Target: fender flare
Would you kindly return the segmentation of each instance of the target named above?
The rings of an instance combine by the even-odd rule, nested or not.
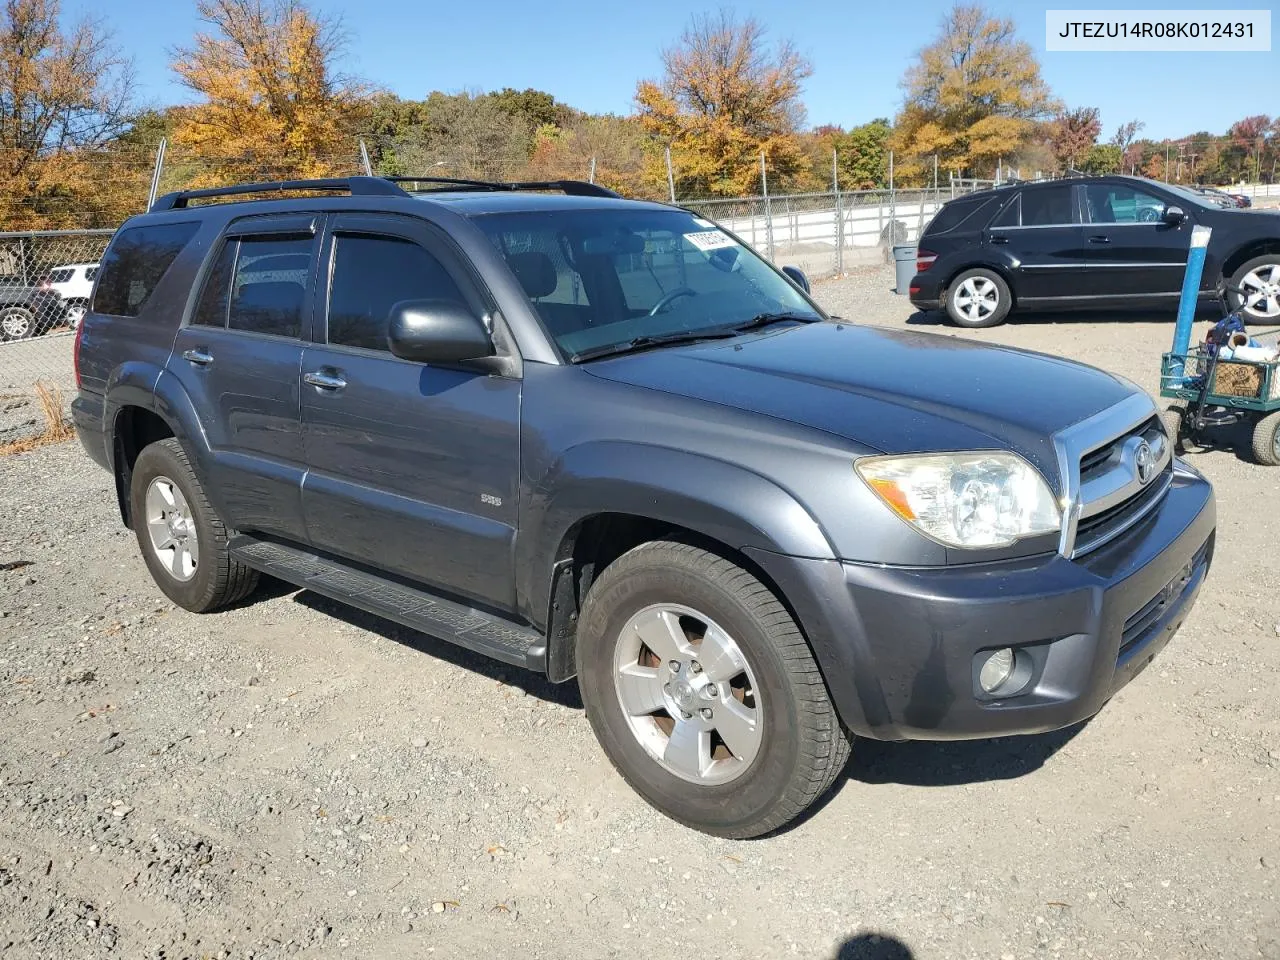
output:
[[[749,547],[774,553],[830,560],[836,556],[827,534],[792,492],[740,464],[653,444],[606,440],[586,443],[569,449],[543,478],[535,483],[522,508],[521,531],[516,543],[517,601],[536,623],[548,623],[548,601],[555,569],[571,531],[583,520],[598,514],[624,514],[682,527],[739,551]]]

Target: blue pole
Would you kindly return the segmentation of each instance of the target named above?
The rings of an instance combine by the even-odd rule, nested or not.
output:
[[[1192,228],[1188,258],[1181,291],[1171,353],[1183,358],[1188,352],[1208,244],[1211,233],[1211,227],[1199,225]],[[1176,356],[1170,364],[1171,385],[1181,385],[1184,375],[1184,361]]]

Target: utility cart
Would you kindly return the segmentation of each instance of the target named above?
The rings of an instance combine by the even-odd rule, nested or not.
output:
[[[1180,450],[1190,446],[1206,446],[1204,430],[1246,421],[1252,425],[1251,442],[1253,457],[1258,464],[1280,467],[1280,364],[1280,360],[1265,362],[1220,357],[1227,344],[1206,342],[1187,349],[1185,353],[1170,352],[1163,355],[1160,388],[1160,396],[1177,401],[1169,406],[1163,415],[1167,432]],[[1219,289],[1219,298],[1223,305],[1224,322],[1239,316],[1226,308],[1225,290]],[[1274,334],[1262,336],[1274,343]]]

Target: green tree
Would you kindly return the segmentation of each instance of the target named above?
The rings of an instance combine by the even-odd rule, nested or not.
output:
[[[842,188],[853,190],[882,188],[887,186],[888,152],[892,129],[888,118],[877,118],[835,138],[834,144],[837,154]]]
[[[1014,21],[993,16],[981,6],[957,5],[944,18],[938,39],[921,51],[901,82],[906,94],[891,143],[897,152],[902,179],[923,181],[936,153],[943,167],[972,175],[992,175],[1001,157],[1010,157],[1032,137],[1036,122],[1053,114],[1058,106],[1043,79],[1031,46],[1017,39]]]
[[[1123,161],[1123,152],[1117,144],[1099,144],[1091,147],[1082,162],[1080,169],[1084,172],[1092,174],[1107,174],[1120,172]]]
[[[557,101],[552,94],[530,88],[520,91],[508,87],[488,95],[500,109],[525,121],[531,131],[544,126],[565,127],[576,112]]]

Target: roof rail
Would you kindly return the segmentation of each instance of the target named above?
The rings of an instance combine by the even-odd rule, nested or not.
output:
[[[172,192],[157,198],[150,208],[150,212],[186,208],[190,200],[261,193],[292,191],[336,191],[347,192],[354,196],[407,196],[405,192],[388,178],[360,176],[342,178],[310,179],[248,184]]]
[[[441,190],[459,189],[469,191],[513,192],[543,190],[556,190],[572,196],[586,196],[620,198],[620,194],[599,185],[585,181],[567,180],[504,182],[429,176],[398,176],[380,178],[393,183],[424,183],[441,185]]]

